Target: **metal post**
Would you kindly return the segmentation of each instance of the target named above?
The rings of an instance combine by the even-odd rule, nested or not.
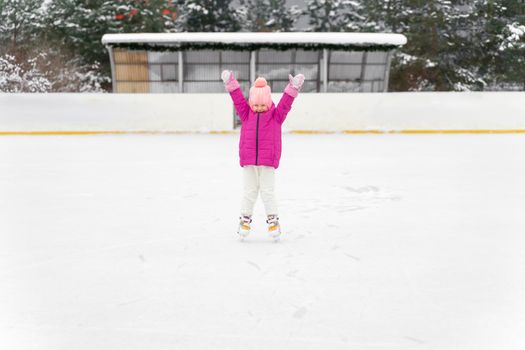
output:
[[[110,63],[111,70],[112,90],[113,93],[117,92],[116,89],[117,88],[116,83],[116,78],[115,63],[113,50],[112,46],[109,45],[105,45],[105,46],[109,53]]]
[[[183,93],[183,53],[182,51],[178,51],[178,74],[179,80],[179,93]]]
[[[367,62],[367,57],[368,53],[366,50],[363,54],[361,65],[360,85],[360,91],[363,92],[364,82],[365,75]]]
[[[385,74],[383,84],[384,84],[383,88],[383,92],[388,92],[389,76],[391,63],[391,59],[393,54],[393,50],[389,50],[391,51],[388,51],[386,61]]]
[[[252,84],[255,81],[256,77],[256,51],[251,51],[250,60],[250,80]]]
[[[296,74],[295,67],[296,69],[296,59],[297,49],[293,49],[295,50],[291,50],[291,64],[293,68],[291,74],[293,76],[297,75]]]
[[[325,94],[328,90],[328,51],[327,49],[323,49],[323,72],[322,76],[323,82],[323,92],[325,92]]]
[[[322,77],[321,72],[322,68],[321,63],[322,65],[322,60],[321,51],[317,51],[318,56],[317,59],[318,59],[317,64],[318,64],[317,66],[316,85],[316,92],[321,92],[321,79]]]

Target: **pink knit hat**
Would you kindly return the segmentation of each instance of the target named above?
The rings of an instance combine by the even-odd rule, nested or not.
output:
[[[258,77],[255,81],[253,86],[250,88],[249,97],[249,104],[252,109],[255,104],[265,104],[269,110],[272,104],[271,93],[271,88],[267,85],[267,81],[262,77]]]

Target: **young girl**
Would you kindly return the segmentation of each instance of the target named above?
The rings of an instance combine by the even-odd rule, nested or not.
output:
[[[242,123],[240,137],[239,148],[240,164],[243,169],[243,194],[241,202],[241,213],[238,233],[242,238],[249,234],[253,210],[259,191],[264,203],[267,218],[268,232],[272,238],[277,239],[281,233],[274,191],[274,171],[278,168],[281,154],[281,126],[287,115],[304,82],[305,76],[300,74],[293,77],[289,74],[289,81],[277,106],[271,101],[271,90],[265,79],[261,77],[257,78],[250,90],[248,103],[245,99],[239,85],[232,71],[224,70],[221,75],[222,80],[233,101],[237,113]]]

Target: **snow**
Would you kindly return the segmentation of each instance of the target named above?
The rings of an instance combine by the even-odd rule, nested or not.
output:
[[[5,349],[302,349],[524,349],[525,309],[525,222],[522,215],[525,204],[525,137],[521,135],[284,135],[282,165],[277,171],[277,193],[284,236],[280,243],[274,243],[266,236],[261,202],[257,202],[253,235],[244,242],[237,241],[236,230],[242,178],[237,156],[238,135],[185,135],[1,136],[0,146],[0,348]]]
[[[518,23],[511,23],[506,26],[505,31],[505,39],[500,43],[499,47],[499,51],[504,51],[510,48],[518,48],[516,49],[524,48],[525,46],[521,41],[525,36],[525,26]]]
[[[197,42],[236,43],[273,43],[277,44],[290,43],[346,44],[379,45],[397,45],[401,46],[407,43],[407,38],[401,34],[377,33],[355,33],[333,32],[263,32],[225,32],[206,33],[200,32],[186,32],[182,33],[140,33],[106,34],[102,36],[102,44],[131,43],[154,43],[158,44],[181,43],[188,42],[193,43]]]

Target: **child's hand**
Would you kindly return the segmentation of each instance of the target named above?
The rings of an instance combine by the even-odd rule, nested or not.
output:
[[[228,70],[224,70],[221,74],[221,79],[223,80],[225,87],[228,92],[231,92],[235,90],[240,87],[239,83],[237,81],[234,76],[233,72]]]
[[[224,70],[221,75],[221,79],[222,79],[224,84],[227,84],[229,81],[232,76],[233,78],[233,72],[228,70]]]
[[[289,74],[289,81],[292,86],[297,90],[299,91],[304,83],[305,77],[303,74],[299,74],[294,77],[293,78],[291,74]]]

